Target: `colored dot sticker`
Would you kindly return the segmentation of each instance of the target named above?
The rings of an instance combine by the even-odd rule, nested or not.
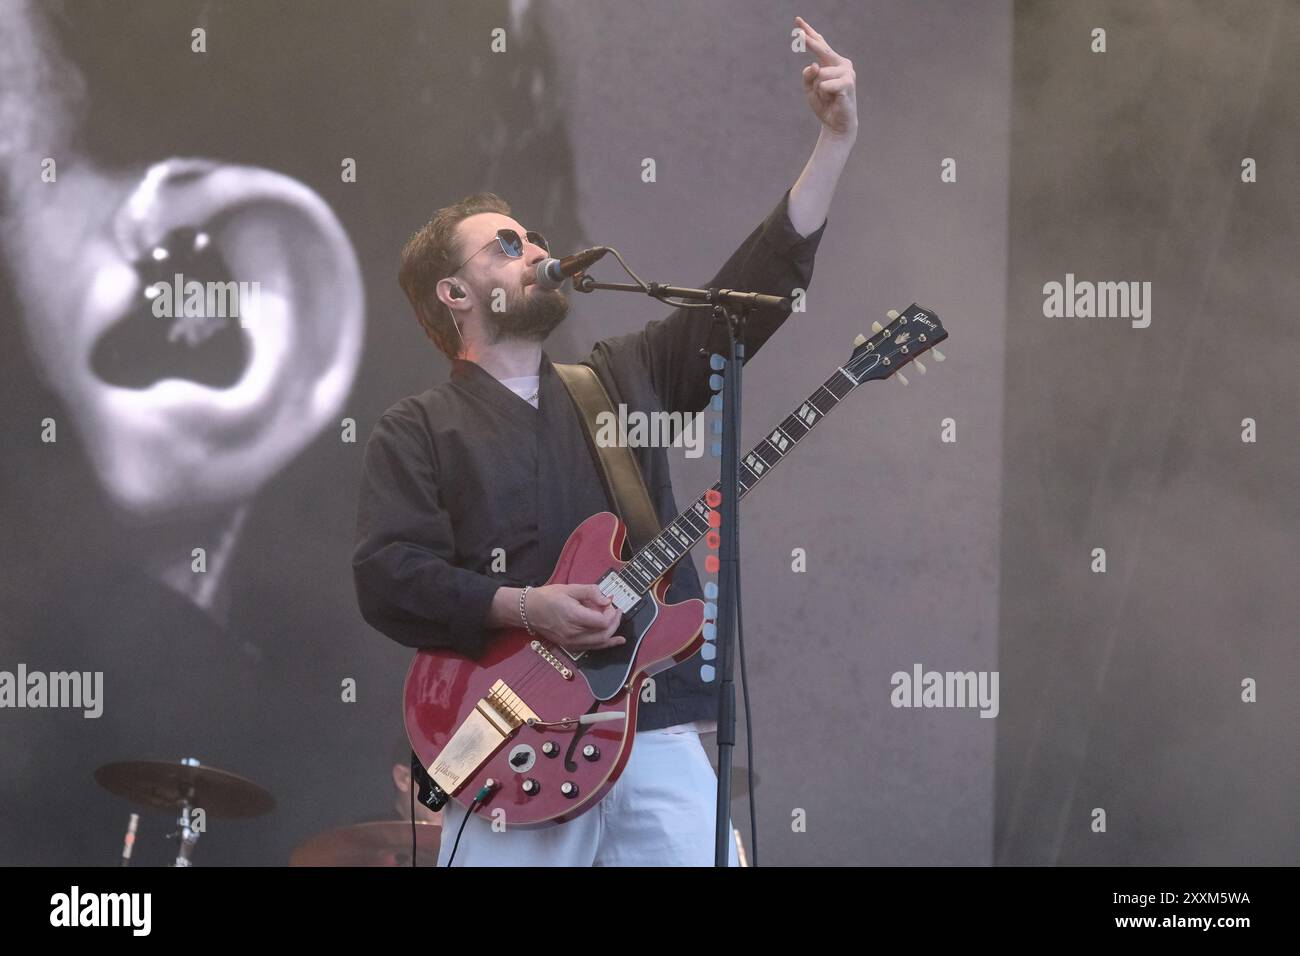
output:
[[[723,400],[722,395],[718,394],[711,397],[710,406],[713,411],[721,412],[723,407]]]
[[[710,581],[705,584],[703,589],[705,598],[711,600],[715,600],[718,595],[718,585],[714,582]]]
[[[716,640],[716,624],[712,622],[708,622],[703,625],[702,632],[704,639],[710,642]]]
[[[719,571],[720,565],[718,557],[714,555],[708,555],[705,559],[705,568],[707,573],[715,574]]]
[[[720,489],[711,488],[706,491],[705,498],[706,503],[709,507],[714,508],[718,507],[721,503],[722,499],[722,495]]]
[[[723,386],[723,380],[721,376],[716,374],[712,374],[709,379],[709,384],[711,389],[716,392],[721,390]]]
[[[721,526],[722,521],[722,517],[718,511],[714,510],[710,510],[708,516],[708,522],[710,526],[716,528]]]
[[[701,647],[700,651],[702,659],[707,660],[715,660],[717,653],[717,648],[715,644],[711,643],[706,643]]]
[[[725,367],[726,359],[721,353],[712,353],[710,356],[710,367],[716,371],[720,371]]]
[[[710,602],[705,604],[704,609],[704,618],[711,620],[715,620],[717,617],[717,607],[716,603]]]
[[[720,534],[716,531],[710,530],[706,536],[706,541],[707,547],[713,550],[718,550],[720,547]]]
[[[701,666],[700,671],[701,680],[705,683],[712,683],[715,678],[715,668],[711,665],[706,664]]]

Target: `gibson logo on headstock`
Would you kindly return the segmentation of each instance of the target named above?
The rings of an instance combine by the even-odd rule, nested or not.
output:
[[[920,313],[920,312],[910,318],[910,321],[919,322],[928,328],[934,330],[936,326],[932,321],[930,321],[926,313]]]

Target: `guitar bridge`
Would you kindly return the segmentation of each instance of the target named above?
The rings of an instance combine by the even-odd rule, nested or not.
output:
[[[435,785],[447,794],[453,794],[482,767],[519,726],[530,720],[537,721],[539,716],[502,680],[497,680],[484,698],[479,701],[438,755],[427,771]]]
[[[565,665],[556,657],[538,640],[534,640],[530,642],[530,648],[540,656],[556,670],[564,680],[572,680],[574,676],[573,671]]]

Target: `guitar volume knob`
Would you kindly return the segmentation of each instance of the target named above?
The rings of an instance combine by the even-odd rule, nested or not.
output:
[[[528,778],[522,783],[521,788],[526,795],[531,796],[537,795],[540,791],[540,784],[536,779]]]
[[[593,762],[600,758],[600,751],[598,747],[593,744],[587,744],[582,751],[582,756],[587,760]]]
[[[568,798],[573,798],[577,796],[579,792],[578,786],[571,781],[566,781],[561,784],[560,790],[563,795]]]

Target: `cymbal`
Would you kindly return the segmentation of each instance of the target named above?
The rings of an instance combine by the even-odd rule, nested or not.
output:
[[[238,775],[203,765],[163,761],[124,761],[102,765],[94,773],[95,780],[108,791],[145,807],[178,810],[185,804],[203,809],[211,818],[249,818],[267,813],[275,808],[276,800],[267,790]]]
[[[408,820],[386,820],[341,827],[312,837],[293,850],[289,866],[302,867],[380,867],[411,866],[412,823]],[[427,821],[417,821],[418,867],[436,867],[441,833],[441,824]]]

